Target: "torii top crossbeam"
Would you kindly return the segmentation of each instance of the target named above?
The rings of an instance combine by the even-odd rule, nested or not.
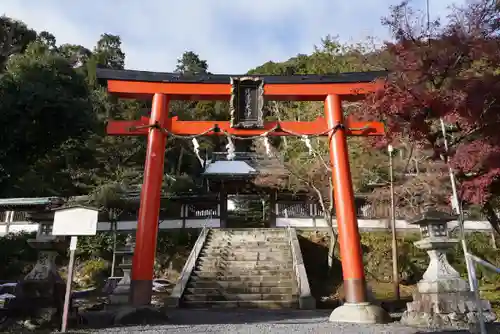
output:
[[[265,82],[264,91],[264,96],[270,100],[317,101],[324,101],[327,95],[335,94],[343,96],[343,100],[356,100],[365,94],[373,91],[376,85],[376,80],[386,76],[387,72],[383,71],[342,73],[329,75],[294,75],[290,76],[270,75],[231,75],[207,74],[192,76],[185,76],[175,73],[165,73],[125,70],[97,69],[98,78],[106,81],[109,92],[124,98],[151,99],[154,94],[159,93],[169,94],[171,100],[229,100],[231,93],[231,78],[258,78]]]
[[[377,79],[387,74],[382,71],[375,72],[347,73],[342,73],[334,75],[305,75],[283,76],[272,75],[268,76],[246,75],[237,76],[208,74],[195,76],[183,76],[173,73],[161,73],[141,71],[98,69],[98,78],[106,81],[108,92],[123,98],[152,99],[153,95],[159,93],[168,94],[170,100],[230,100],[233,87],[231,81],[235,78],[251,78],[258,79],[265,83],[262,94],[265,100],[324,101],[328,95],[340,95],[344,101],[351,101],[360,99],[366,94],[374,91],[378,87]],[[172,118],[163,126],[173,133],[179,135],[194,135],[216,126],[221,130],[219,134],[226,132],[234,135],[245,136],[255,136],[278,127],[277,122],[267,122],[260,128],[255,129],[247,128],[243,130],[232,127],[229,122],[194,121],[180,121],[176,118]],[[313,135],[328,132],[328,125],[325,119],[320,118],[311,122],[284,121],[279,123],[280,127],[290,131],[271,131],[269,135],[285,136],[290,134]],[[106,132],[110,135],[144,135],[148,133],[146,125],[150,122],[146,117],[136,121],[110,121]],[[379,122],[357,122],[347,119],[344,123],[348,135],[356,135],[369,136],[383,134],[383,124]],[[215,132],[208,132],[207,135],[218,134]]]
[[[166,135],[224,134],[228,136],[283,135],[329,135],[335,203],[346,302],[350,304],[358,304],[367,302],[366,286],[350,170],[346,137],[350,135],[383,135],[383,123],[375,122],[356,122],[344,119],[342,101],[358,100],[368,93],[373,92],[382,84],[378,79],[385,77],[387,72],[344,73],[332,75],[264,76],[213,75],[185,76],[173,73],[158,73],[137,71],[98,69],[97,75],[100,80],[105,80],[109,92],[123,98],[152,99],[153,103],[150,118],[133,121],[112,121],[108,123],[108,135],[148,135],[148,143],[136,238],[132,272],[131,299],[134,305],[150,304],[158,224],[161,185],[163,176]],[[204,121],[180,121],[176,118],[169,117],[168,100],[230,100],[231,121],[222,122]],[[311,122],[264,122],[263,109],[264,100],[324,101],[325,117]]]

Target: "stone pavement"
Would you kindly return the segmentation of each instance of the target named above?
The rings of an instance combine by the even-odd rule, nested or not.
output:
[[[238,333],[256,334],[261,333],[343,333],[356,333],[360,334],[367,333],[399,333],[403,334],[436,332],[443,333],[469,333],[465,331],[454,331],[448,332],[417,329],[403,326],[397,323],[382,325],[334,324],[327,321],[331,310],[314,310],[310,311],[300,310],[288,310],[284,311],[276,310],[223,310],[219,309],[205,310],[194,310],[176,309],[169,311],[170,320],[165,324],[126,327],[104,328],[105,324],[101,322],[101,329],[85,330],[74,331],[73,333],[170,333],[174,334],[181,333],[225,333],[229,334]],[[99,326],[99,318],[90,319],[94,326]],[[500,328],[492,328],[491,333],[500,333]]]

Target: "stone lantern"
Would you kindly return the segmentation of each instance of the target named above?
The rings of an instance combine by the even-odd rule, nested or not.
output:
[[[39,228],[35,239],[29,239],[28,242],[29,246],[37,250],[38,254],[38,260],[31,272],[27,274],[24,280],[27,281],[37,281],[50,280],[56,282],[63,281],[58,273],[56,263],[56,259],[58,255],[65,252],[67,248],[67,243],[64,238],[58,237],[52,235],[52,224],[43,221],[39,223]]]
[[[466,328],[478,322],[479,306],[483,311],[483,316],[487,322],[495,320],[495,316],[488,301],[481,300],[480,305],[476,302],[475,293],[470,291],[468,284],[452,266],[448,261],[446,253],[457,245],[459,240],[449,238],[447,223],[456,220],[457,217],[436,210],[430,206],[426,206],[420,215],[409,221],[410,224],[419,225],[422,239],[414,243],[416,247],[426,251],[429,256],[430,261],[421,281],[417,285],[417,290],[413,295],[413,302],[407,303],[407,308],[402,317],[401,322],[406,325],[421,327],[456,328]]]
[[[53,320],[57,320],[62,311],[64,301],[65,287],[65,283],[58,272],[56,262],[58,255],[65,253],[68,245],[64,237],[57,237],[52,234],[53,212],[40,212],[31,214],[28,219],[39,223],[39,228],[35,239],[28,240],[29,246],[37,250],[38,258],[36,263],[33,268],[24,278],[20,283],[20,296],[18,296],[28,307],[44,312],[46,318],[49,313]]]
[[[130,276],[132,267],[132,260],[134,252],[135,245],[135,241],[133,235],[129,234],[126,239],[124,247],[116,250],[115,253],[122,255],[121,263],[119,265],[123,272],[123,276],[117,284],[115,288],[110,296],[110,300],[111,304],[125,304],[129,301],[131,278]]]

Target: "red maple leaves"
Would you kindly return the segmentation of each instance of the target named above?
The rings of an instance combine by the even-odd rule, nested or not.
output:
[[[408,137],[422,145],[433,149],[436,157],[446,155],[456,172],[461,184],[462,195],[465,200],[477,204],[485,204],[495,194],[500,178],[500,31],[498,25],[500,14],[498,5],[489,0],[478,0],[463,8],[455,8],[449,18],[449,22],[444,28],[433,22],[429,30],[407,23],[420,21],[406,17],[406,3],[393,8],[391,16],[383,22],[394,32],[395,41],[386,45],[385,51],[391,60],[389,67],[391,73],[384,87],[368,97],[361,111],[364,118],[381,119],[386,122],[387,140],[396,142],[400,136]],[[441,127],[441,117],[446,124],[449,150],[446,154]]]

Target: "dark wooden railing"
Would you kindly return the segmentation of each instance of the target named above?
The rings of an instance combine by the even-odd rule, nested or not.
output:
[[[185,215],[186,218],[211,218],[209,217],[215,218],[219,216],[218,211],[218,207],[217,203],[207,202],[209,203],[192,203],[187,205]]]
[[[279,201],[277,204],[277,209],[276,216],[282,218],[284,217],[293,218],[323,217],[323,211],[320,205],[316,203],[292,202]],[[361,219],[386,219],[390,217],[391,213],[391,208],[389,204],[359,204],[357,208],[357,217]],[[467,220],[485,221],[487,220],[484,215],[466,210],[464,214]],[[396,219],[407,219],[406,215],[396,208]],[[336,216],[334,211],[333,215]]]
[[[296,202],[277,202],[277,217],[300,218],[307,218],[315,216],[314,212],[312,212],[310,203]]]

